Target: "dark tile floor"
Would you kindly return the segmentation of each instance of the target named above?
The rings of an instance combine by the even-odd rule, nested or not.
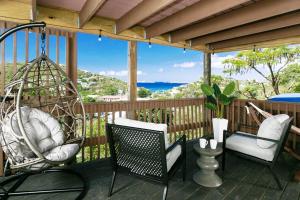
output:
[[[292,175],[295,169],[300,169],[300,162],[295,160],[284,153],[280,158],[275,170],[279,174],[281,182],[284,184],[284,191],[277,190],[276,184],[268,170],[264,167],[260,165],[232,155],[228,156],[228,160],[224,177],[224,182],[219,188],[206,188],[198,185],[193,182],[192,177],[193,173],[198,170],[195,163],[197,156],[193,151],[192,146],[193,142],[189,142],[188,146],[187,161],[187,180],[182,183],[181,174],[179,171],[172,180],[169,187],[168,199],[173,200],[198,200],[202,199],[209,200],[227,199],[238,200],[247,199],[251,200],[258,199],[268,199],[273,200],[277,199],[296,200],[300,200],[300,183],[292,182]],[[91,200],[160,200],[162,197],[163,187],[159,185],[154,184],[123,175],[117,177],[113,196],[107,199],[107,194],[111,176],[111,171],[108,160],[102,160],[74,166],[74,169],[83,174],[87,180],[90,188],[84,199]],[[76,178],[69,175],[53,174],[47,175],[37,175],[28,180],[20,189],[24,189],[28,190],[34,188],[42,189],[51,187],[76,186],[80,184]],[[15,197],[10,199],[49,199],[53,200],[70,199],[75,199],[77,193],[60,194],[28,196],[25,198]]]

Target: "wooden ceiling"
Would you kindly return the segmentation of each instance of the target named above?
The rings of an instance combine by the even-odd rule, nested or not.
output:
[[[300,0],[127,0],[41,0],[0,0],[1,5],[0,12],[0,19],[22,22],[18,17],[26,18],[24,11],[14,16],[14,12],[21,12],[20,3],[30,5],[25,8],[30,10],[30,17],[37,21],[45,21],[48,25],[56,27],[91,33],[98,34],[99,30],[103,30],[103,35],[120,39],[144,41],[166,45],[189,48],[199,50],[215,52],[253,48],[254,45],[261,47],[273,45],[300,43]],[[11,9],[9,13],[6,9]]]

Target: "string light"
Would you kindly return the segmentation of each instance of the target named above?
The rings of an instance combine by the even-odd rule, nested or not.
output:
[[[251,65],[254,67],[256,64],[256,58],[255,57],[257,56],[254,55],[252,60],[251,61]],[[256,45],[254,45],[253,48],[253,53],[256,53]]]
[[[72,26],[61,25],[50,23],[48,23],[46,24],[54,27],[58,27],[60,28],[67,29],[65,28],[75,29],[79,31],[84,31],[82,30],[89,31],[99,31],[99,29],[89,28],[75,28]],[[24,18],[9,17],[1,15],[0,14],[0,18],[8,19],[12,20],[11,19],[21,20],[27,22],[31,20],[32,19]],[[100,35],[99,33],[100,40],[101,42],[102,38],[101,32],[108,33],[106,34],[118,36],[117,34],[114,34],[108,31],[102,30],[100,30]],[[127,36],[123,36],[121,37],[125,38],[129,40],[132,39],[136,39],[136,37]],[[161,39],[157,38],[156,40],[164,42],[167,42],[163,39]],[[31,33],[30,31],[27,32]],[[111,25],[106,25],[109,26]],[[113,27],[112,25],[111,27]],[[171,44],[170,46],[172,46]],[[99,41],[99,38],[98,39]]]
[[[102,40],[102,30],[99,31],[98,41],[101,42]]]
[[[149,39],[148,46],[150,48],[152,48],[152,44],[150,40]]]

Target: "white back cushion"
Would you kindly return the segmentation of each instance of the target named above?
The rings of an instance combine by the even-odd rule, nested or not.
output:
[[[167,149],[169,146],[169,141],[167,131],[167,125],[165,124],[158,124],[154,123],[142,122],[140,121],[123,118],[116,118],[114,122],[115,124],[119,125],[132,127],[146,129],[158,131],[160,131],[164,132],[165,146]]]
[[[289,117],[287,114],[277,114],[279,115],[274,115],[275,118],[284,126],[284,125],[287,119],[288,121]]]
[[[289,117],[288,115],[280,114],[281,115],[277,115],[266,118],[262,123],[259,128],[257,136],[259,137],[271,139],[275,140],[279,140],[282,134],[285,122]],[[273,142],[257,139],[257,145],[262,148],[270,148],[276,144]]]
[[[64,135],[60,125],[58,121],[53,117],[49,114],[40,110],[36,109],[31,109],[31,111],[29,115],[29,122],[33,128],[32,130],[31,128],[32,133],[34,133],[29,136],[34,138],[31,139],[35,140],[36,145],[39,147],[41,153],[43,153],[55,147],[63,144],[64,142]],[[30,133],[26,131],[27,134]]]

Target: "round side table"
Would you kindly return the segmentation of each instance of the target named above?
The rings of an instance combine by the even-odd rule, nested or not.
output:
[[[218,161],[215,158],[215,156],[220,155],[223,151],[222,147],[218,144],[217,148],[216,149],[212,149],[209,147],[204,148],[200,148],[200,147],[199,143],[197,143],[193,146],[194,150],[201,156],[196,160],[197,165],[200,169],[200,171],[199,171],[193,175],[193,180],[198,184],[207,187],[217,187],[221,185],[222,184],[222,180],[215,172],[216,169],[218,169],[219,165]]]

